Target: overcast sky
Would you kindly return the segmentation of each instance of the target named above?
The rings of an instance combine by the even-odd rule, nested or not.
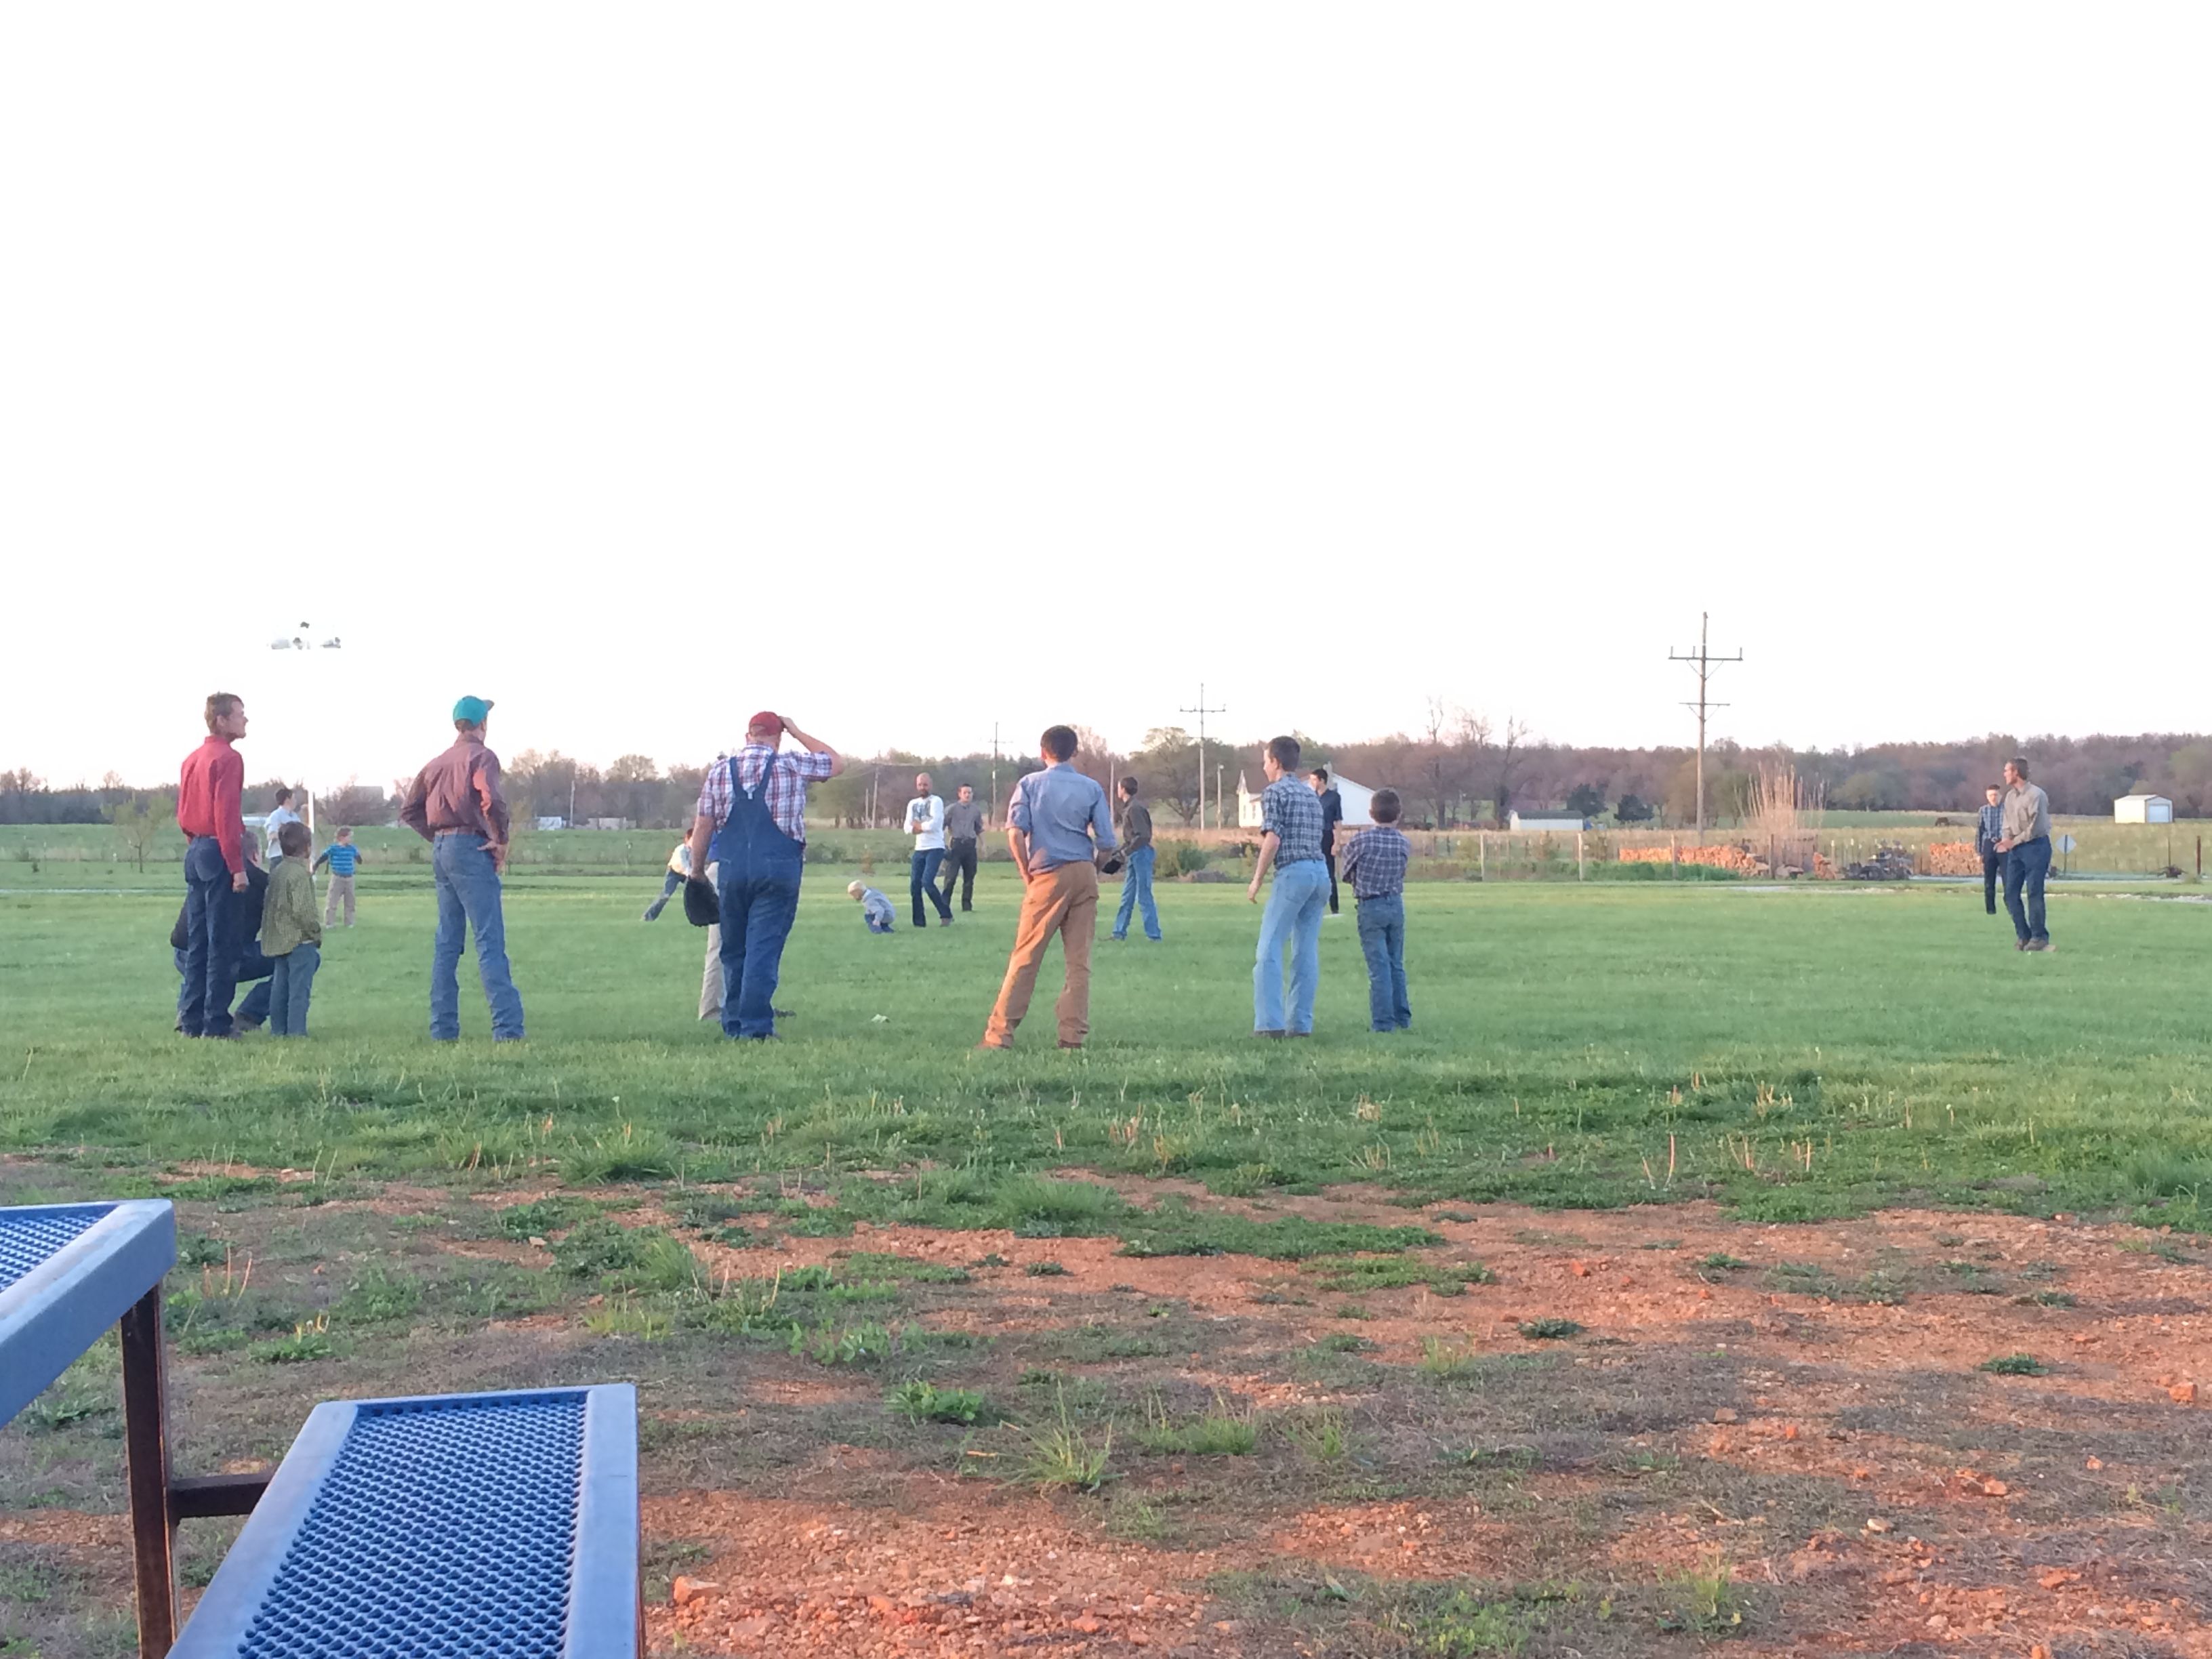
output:
[[[1239,5],[10,7],[0,10],[0,763],[74,778],[172,776],[213,688],[249,697],[252,771],[390,779],[442,744],[455,696],[494,697],[496,746],[703,759],[767,705],[843,747],[959,750],[1078,720],[1130,745],[1206,691],[1237,735],[1295,726],[1344,739],[1414,726],[1432,696],[1572,742],[1685,742],[1698,612],[1747,660],[1717,678],[1716,734],[1821,745],[1987,732],[2208,729],[2203,640],[2212,374],[2212,9],[2201,5]],[[343,651],[301,659],[267,644],[303,620]]]

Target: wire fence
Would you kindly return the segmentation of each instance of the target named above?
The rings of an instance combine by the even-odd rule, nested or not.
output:
[[[1808,828],[1786,837],[1723,827],[1699,837],[1690,830],[1608,827],[1587,830],[1408,831],[1416,854],[1410,878],[1418,880],[1828,879],[1887,855],[1887,869],[1911,875],[1979,875],[1972,818],[1949,823]],[[2055,819],[2054,876],[2194,877],[2202,875],[2203,846],[2212,819],[2145,825],[2087,818]],[[638,874],[661,868],[679,836],[673,830],[518,830],[509,855],[514,867],[579,874]],[[137,866],[140,855],[121,830],[106,824],[0,826],[0,863]],[[1164,866],[1235,868],[1255,854],[1261,832],[1249,828],[1195,831],[1161,813],[1157,830]],[[912,840],[896,830],[817,828],[809,834],[809,862],[903,867]],[[367,868],[429,862],[430,846],[405,830],[386,825],[356,831]],[[144,848],[148,869],[181,863],[184,839],[165,828]],[[1009,861],[1004,835],[994,828],[978,850],[988,862]]]

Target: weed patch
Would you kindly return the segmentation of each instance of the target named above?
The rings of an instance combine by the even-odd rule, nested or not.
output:
[[[929,1422],[972,1426],[988,1419],[990,1411],[985,1396],[976,1390],[939,1389],[927,1381],[915,1379],[902,1384],[886,1395],[886,1408],[914,1423]]]

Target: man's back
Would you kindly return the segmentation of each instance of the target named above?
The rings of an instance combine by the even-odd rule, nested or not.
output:
[[[1025,775],[1018,782],[1009,804],[1008,823],[1025,834],[1030,842],[1030,869],[1034,873],[1091,857],[1095,832],[1098,848],[1110,848],[1116,843],[1105,793],[1097,782],[1064,762]]]

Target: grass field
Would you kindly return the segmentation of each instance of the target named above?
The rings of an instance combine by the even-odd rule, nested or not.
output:
[[[531,1041],[495,1050],[465,981],[463,1044],[433,1046],[423,1033],[432,898],[420,866],[365,870],[361,927],[328,938],[308,1042],[191,1045],[169,1033],[173,872],[0,864],[0,1200],[161,1193],[178,1200],[188,1253],[171,1286],[184,1459],[193,1468],[274,1457],[318,1397],[614,1376],[641,1382],[655,1641],[661,1650],[1454,1654],[1685,1651],[1738,1632],[1768,1652],[1937,1640],[1959,1651],[2054,1651],[2125,1624],[2133,1652],[2202,1652],[2212,1509],[2187,1383],[2212,1377],[2200,1232],[2212,1229],[2212,1044],[2201,1009],[2209,906],[2072,891],[2052,899],[2053,957],[2021,957],[1966,890],[1422,884],[1409,901],[1414,1031],[1372,1036],[1352,917],[1328,924],[1317,1033],[1307,1044],[1249,1040],[1252,911],[1238,886],[1168,886],[1164,945],[1100,944],[1088,1051],[1051,1048],[1052,963],[1018,1053],[972,1053],[1005,961],[1016,890],[994,869],[956,927],[867,937],[834,868],[813,869],[785,972],[786,1042],[740,1048],[692,1019],[702,937],[674,914],[640,925],[658,880],[519,871],[507,914]],[[100,1352],[0,1437],[0,1654],[102,1655],[127,1646],[112,1352]],[[204,1580],[224,1533],[195,1522],[185,1575]]]

